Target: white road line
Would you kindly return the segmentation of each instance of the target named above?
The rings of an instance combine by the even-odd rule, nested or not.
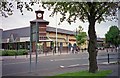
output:
[[[64,68],[66,66],[60,65],[61,68]]]
[[[74,65],[63,66],[65,65],[60,65],[60,68],[66,68],[79,66],[84,65],[90,65],[88,64],[72,64]],[[107,62],[103,62],[101,63],[97,63],[100,64],[110,64]],[[109,63],[116,63],[118,61],[112,61]]]
[[[51,60],[49,61],[53,61],[55,60]]]
[[[60,68],[65,68],[76,67],[82,65],[89,65],[87,64],[72,64],[74,65],[63,66],[65,65],[60,65]]]
[[[87,59],[85,58],[68,58],[64,59],[54,59],[49,61],[59,61],[70,60],[76,60],[83,59]]]
[[[79,64],[76,64],[67,66],[68,67],[75,67],[81,65]]]

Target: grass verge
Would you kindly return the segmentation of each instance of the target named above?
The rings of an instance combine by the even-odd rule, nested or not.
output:
[[[67,78],[65,77],[72,78],[104,78],[113,72],[111,71],[113,70],[101,70],[95,73],[90,73],[87,71],[82,71],[69,73],[60,74],[50,77],[51,78]]]

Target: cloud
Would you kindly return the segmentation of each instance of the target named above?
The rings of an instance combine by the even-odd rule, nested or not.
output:
[[[99,24],[97,22],[96,27],[96,31],[97,35],[101,37],[105,37],[105,35],[111,26],[115,25],[118,26],[118,20],[117,22],[113,21],[106,21],[108,22],[103,22]]]

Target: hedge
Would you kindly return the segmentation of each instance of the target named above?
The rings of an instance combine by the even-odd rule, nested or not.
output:
[[[18,50],[6,50],[0,51],[0,56],[11,56],[20,55],[24,55],[28,54],[28,51],[24,49],[19,49],[21,50],[16,51]]]

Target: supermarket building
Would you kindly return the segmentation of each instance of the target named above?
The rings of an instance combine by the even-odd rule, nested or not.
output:
[[[37,28],[34,26],[36,26],[36,21],[38,26],[37,29],[39,31],[37,32],[38,36],[38,42],[37,44],[39,49],[44,49],[42,48],[49,50],[47,51],[51,51],[51,47],[55,47],[56,37],[56,28],[48,26],[49,22],[43,19],[43,17],[44,11],[38,10],[39,11],[35,11],[36,15],[36,19],[32,21],[30,21],[30,26],[27,27],[14,29],[2,31],[4,30],[0,29],[0,33],[2,34],[2,49],[29,49],[30,47],[30,43],[31,29],[33,29]],[[62,50],[70,50],[73,45],[76,45],[76,40],[75,36],[76,32],[68,30],[58,28],[57,31],[57,46],[62,48]],[[32,32],[32,36],[33,40],[32,44],[33,52],[35,49],[35,43],[34,39],[36,32],[34,32],[34,29]],[[87,45],[85,45],[84,48],[87,48]]]

